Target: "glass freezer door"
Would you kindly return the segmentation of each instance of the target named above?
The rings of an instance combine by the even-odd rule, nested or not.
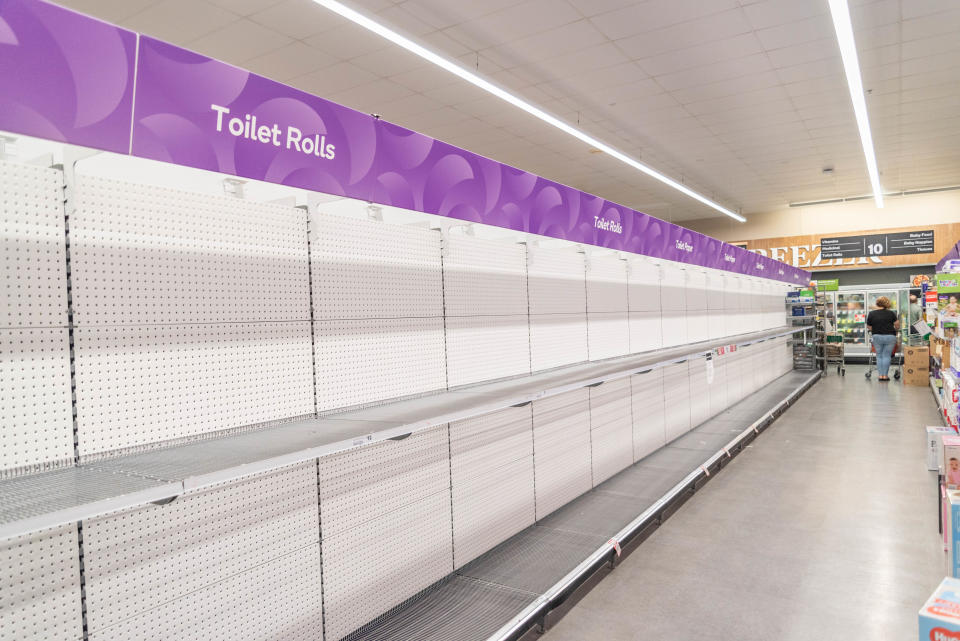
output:
[[[865,322],[867,311],[865,305],[865,295],[861,292],[839,292],[837,296],[836,314],[837,320],[837,331],[843,335],[845,343],[853,345],[865,345]]]

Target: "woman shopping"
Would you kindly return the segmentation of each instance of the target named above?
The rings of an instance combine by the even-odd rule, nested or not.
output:
[[[897,314],[891,310],[892,302],[886,297],[880,297],[875,301],[878,308],[869,313],[866,320],[867,329],[872,333],[873,347],[876,353],[879,381],[890,381],[888,374],[900,324]]]

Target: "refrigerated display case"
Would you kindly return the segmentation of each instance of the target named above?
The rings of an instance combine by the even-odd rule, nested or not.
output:
[[[865,304],[865,296],[864,292],[837,291],[836,296],[836,313],[837,331],[844,336],[844,342],[849,348],[854,346],[865,345],[866,337],[865,321],[867,312]]]
[[[876,308],[876,300],[883,295],[889,298],[893,304],[892,310],[902,315],[900,334],[901,341],[907,341],[911,325],[916,319],[911,317],[909,298],[911,291],[917,291],[908,283],[901,284],[883,284],[864,286],[841,286],[837,292],[827,292],[829,299],[829,294],[833,294],[834,306],[837,322],[837,331],[843,335],[847,360],[869,358],[870,350],[865,324],[867,314]]]

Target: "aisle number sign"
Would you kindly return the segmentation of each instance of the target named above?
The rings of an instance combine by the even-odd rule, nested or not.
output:
[[[734,244],[764,256],[790,264],[797,268],[814,270],[835,269],[856,269],[901,266],[913,266],[934,265],[938,257],[945,256],[960,238],[960,223],[929,225],[922,228],[896,228],[880,230],[871,230],[867,233],[825,238],[819,235],[808,235],[742,240]],[[837,243],[823,245],[827,241],[837,241]],[[914,233],[919,237],[910,238]]]
[[[929,254],[934,253],[934,230],[894,232],[883,234],[862,235],[824,238],[820,239],[821,257],[827,259],[839,259],[875,256],[920,254]]]

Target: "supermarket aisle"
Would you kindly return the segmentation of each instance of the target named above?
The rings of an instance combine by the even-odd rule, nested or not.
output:
[[[916,637],[916,612],[943,576],[943,554],[937,531],[934,473],[925,470],[922,425],[939,423],[930,389],[866,381],[861,367],[850,367],[844,380],[834,376],[822,380],[726,469],[697,494],[547,632],[546,641],[604,641],[713,639],[745,641],[794,640],[904,639]]]

